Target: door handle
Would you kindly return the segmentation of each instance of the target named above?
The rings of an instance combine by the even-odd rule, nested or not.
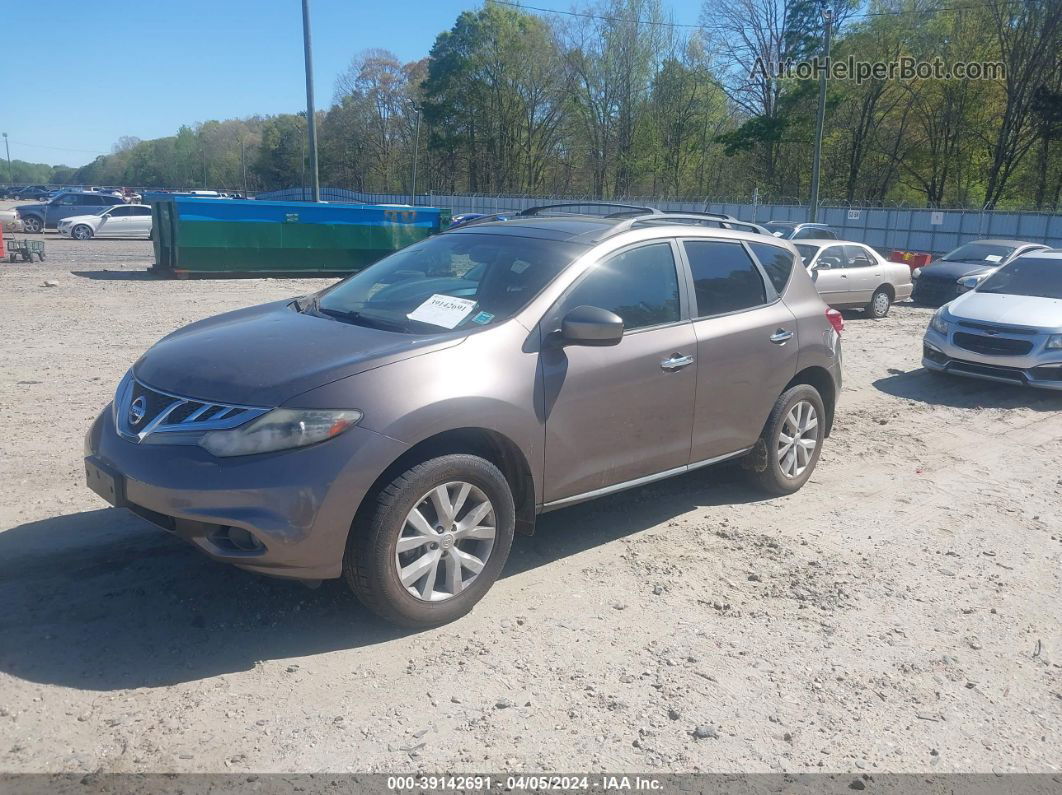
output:
[[[679,370],[693,363],[695,358],[691,355],[687,355],[673,354],[670,358],[664,360],[659,364],[663,370],[673,371]]]
[[[770,338],[770,342],[780,345],[784,344],[794,336],[794,333],[785,329],[779,328]]]

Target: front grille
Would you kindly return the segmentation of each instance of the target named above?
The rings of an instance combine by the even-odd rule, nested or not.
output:
[[[1032,348],[1032,342],[1028,340],[1020,340],[960,332],[956,332],[953,336],[953,341],[956,346],[975,352],[987,355],[1010,356],[1024,355],[1030,352]]]
[[[123,436],[140,442],[150,435],[179,432],[202,432],[236,427],[267,412],[266,408],[217,403],[177,396],[151,388],[132,378],[131,383],[116,396],[116,423],[119,431]]]
[[[987,365],[961,360],[952,360],[947,369],[956,372],[967,373],[1020,384],[1026,383],[1025,377],[1021,369],[991,365]]]
[[[997,334],[1003,334],[1019,336],[1031,336],[1038,333],[1036,329],[1021,327],[1009,326],[971,321],[963,320],[958,322],[958,325],[965,328],[970,328]]]

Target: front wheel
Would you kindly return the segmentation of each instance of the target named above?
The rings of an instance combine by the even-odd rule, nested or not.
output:
[[[361,512],[353,525],[343,565],[345,579],[363,604],[379,616],[406,627],[424,628],[447,623],[469,612],[496,581],[509,554],[515,528],[515,509],[512,494],[504,475],[491,463],[474,455],[454,454],[431,459],[410,468],[382,489]]]
[[[40,218],[31,215],[22,219],[23,227],[26,232],[31,233],[40,233],[43,228],[43,223]]]
[[[75,226],[71,232],[71,236],[75,239],[80,240],[90,240],[93,236],[93,232],[91,228],[86,225],[80,224]]]
[[[801,384],[789,389],[778,398],[756,446],[745,462],[753,478],[760,488],[774,495],[789,495],[799,490],[810,477],[818,461],[825,430],[826,416],[821,396],[813,386]]]
[[[891,298],[889,292],[884,288],[879,288],[873,295],[865,310],[868,315],[875,319],[882,319],[888,315],[891,305]]]

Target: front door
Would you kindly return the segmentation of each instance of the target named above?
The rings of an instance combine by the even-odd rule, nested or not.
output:
[[[543,378],[545,434],[544,502],[552,502],[685,466],[689,459],[697,367],[695,335],[685,310],[673,242],[656,242],[625,249],[594,266],[562,297],[544,319],[543,334],[560,327],[561,318],[571,309],[585,304],[613,311],[625,320],[625,333],[619,344],[611,347],[549,346],[548,341],[540,358]]]
[[[816,289],[827,304],[834,305],[843,305],[852,301],[849,296],[850,288],[847,270],[847,258],[842,245],[835,245],[823,248],[814,262],[812,275]]]

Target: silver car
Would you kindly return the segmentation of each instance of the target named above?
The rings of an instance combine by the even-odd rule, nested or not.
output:
[[[973,289],[938,309],[932,318],[923,340],[923,364],[928,370],[989,380],[1062,391],[1062,251],[1052,250],[1025,255],[1012,261],[979,283],[977,276],[968,277]]]
[[[910,269],[906,264],[889,262],[868,246],[856,242],[827,239],[800,241],[795,243],[820,295],[827,304],[838,309],[862,309],[871,317],[882,318],[887,315],[892,303],[910,298],[913,288]]]
[[[501,573],[515,532],[532,533],[537,514],[739,457],[755,483],[772,495],[792,494],[810,478],[832,424],[841,378],[840,314],[822,303],[790,243],[748,232],[660,222],[660,215],[604,218],[539,213],[507,221],[473,224],[421,241],[314,295],[243,309],[194,323],[167,336],[138,359],[88,433],[85,463],[88,485],[97,493],[194,544],[212,558],[265,574],[308,580],[344,577],[366,606],[401,624],[423,626],[445,623],[468,611]]]

